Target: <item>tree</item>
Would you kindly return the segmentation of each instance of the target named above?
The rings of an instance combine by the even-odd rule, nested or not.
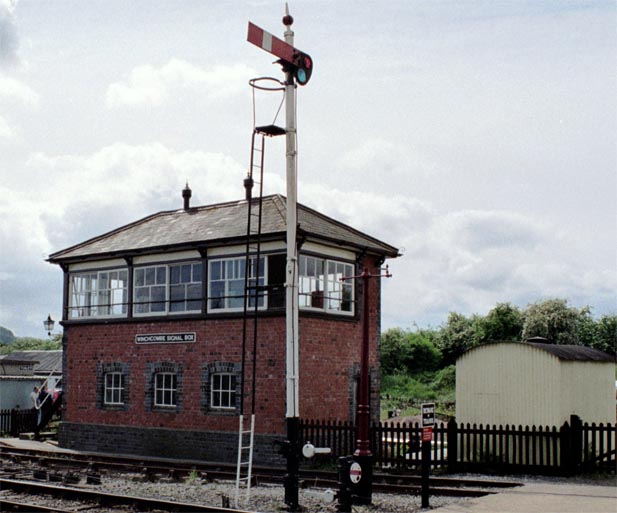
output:
[[[596,338],[593,347],[614,355],[617,350],[617,315],[603,315],[597,322]]]
[[[412,373],[421,371],[434,370],[438,367],[441,360],[441,354],[424,331],[412,332],[398,328],[392,328],[383,334],[381,340],[381,366],[383,374],[406,373]]]
[[[462,353],[478,344],[480,337],[478,336],[479,326],[478,315],[468,319],[462,314],[454,312],[450,312],[446,324],[442,325],[438,333],[436,341],[437,348],[441,351],[444,365],[450,365],[456,362],[456,360]]]
[[[29,350],[56,350],[62,348],[62,334],[58,334],[50,339],[41,339],[26,337],[19,337],[11,344],[0,344],[0,354],[9,354],[14,351]]]
[[[589,316],[589,308],[587,307],[579,311],[576,308],[568,306],[567,300],[561,299],[551,299],[532,304],[528,306],[523,315],[524,321],[522,337],[525,340],[532,337],[544,337],[557,344],[568,344],[575,345],[579,344],[579,326],[585,322],[587,316]]]
[[[519,308],[508,303],[498,303],[482,320],[481,324],[482,336],[482,343],[494,341],[520,341],[523,328],[523,316]]]

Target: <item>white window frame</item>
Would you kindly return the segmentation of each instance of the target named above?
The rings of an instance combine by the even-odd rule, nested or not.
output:
[[[210,260],[208,264],[208,312],[211,313],[243,311],[244,283],[245,279],[244,268],[246,260],[245,256],[239,257],[219,258]],[[267,271],[268,260],[267,256],[261,256],[260,275],[258,282],[260,286],[267,286]],[[255,265],[256,257],[252,255],[250,267],[249,285],[255,285]],[[259,310],[267,310],[267,294],[264,289],[259,295]],[[249,308],[254,308],[254,296],[248,294],[247,299]],[[214,297],[212,289],[222,287],[223,295]],[[232,286],[235,282],[239,282],[241,289],[234,296]],[[222,306],[214,306],[222,303]],[[218,270],[214,269],[219,266]]]
[[[178,391],[177,384],[177,374],[172,372],[158,372],[153,375],[154,384],[153,389],[153,403],[154,407],[165,408],[177,408],[177,395]],[[162,401],[159,401],[159,392],[162,397]],[[158,381],[160,377],[162,382]],[[168,396],[170,398],[166,400]]]
[[[95,318],[109,318],[126,317],[128,310],[128,287],[129,279],[128,268],[112,268],[114,269],[83,271],[70,273],[68,315],[68,319]],[[101,284],[107,282],[106,288],[100,288]]]
[[[210,404],[212,409],[221,410],[236,410],[236,396],[237,374],[225,372],[215,372],[210,377]],[[224,395],[227,399],[228,406],[222,406],[223,401],[221,400]],[[228,378],[227,387],[223,387],[224,378]],[[214,385],[218,380],[218,386]]]
[[[355,284],[353,279],[343,281],[339,278],[346,276],[353,276],[355,267],[352,263],[330,258],[301,254],[299,260],[299,305],[302,310],[320,311],[337,315],[352,316],[355,312]],[[345,302],[345,290],[350,294],[349,302],[350,310],[343,310],[342,307]]]
[[[169,279],[169,271],[167,265],[163,264],[155,264],[151,265],[135,267],[133,271],[133,315],[137,316],[166,315],[168,310],[168,301],[169,293],[168,289]],[[164,288],[164,297],[155,301],[152,297],[154,289],[159,289]],[[153,306],[163,302],[163,310],[152,310]],[[140,295],[141,290],[147,291],[147,299],[145,302]],[[149,283],[148,276],[149,271],[152,271],[153,281]],[[164,272],[164,282],[159,282],[161,272]]]
[[[155,316],[178,315],[201,312],[203,280],[202,262],[192,260],[184,262],[164,263],[154,263],[150,265],[136,266],[133,271],[133,316]],[[171,283],[173,268],[182,268],[182,266],[191,266],[191,280],[187,282]],[[171,300],[172,294],[172,287],[183,287],[185,291],[184,299],[175,304],[184,304],[187,309],[177,310],[172,310]],[[152,289],[161,287],[165,289],[164,299],[152,299]],[[191,286],[199,288],[199,298],[188,299],[188,291]],[[195,267],[201,268],[201,281],[194,281]],[[154,276],[154,283],[146,283],[148,270],[153,270]],[[139,290],[148,290],[148,296],[146,301],[138,295]],[[152,306],[163,302],[163,309],[153,311]],[[195,309],[188,309],[188,304],[193,302],[199,303]],[[164,269],[164,281],[159,281],[160,276],[157,274]],[[143,273],[143,279],[139,276]]]
[[[124,401],[123,397],[124,393],[124,374],[121,372],[106,372],[104,376],[103,401],[104,405],[115,406],[124,405]],[[112,400],[107,400],[109,395]]]
[[[176,314],[191,313],[200,313],[202,309],[203,273],[203,266],[202,262],[190,261],[192,262],[181,262],[168,265],[168,286],[169,292],[168,313],[172,315]],[[172,299],[174,287],[181,287],[184,289],[183,298],[179,301]],[[183,277],[183,271],[182,267],[190,266],[190,277],[189,281],[182,281]],[[172,283],[174,271],[178,267],[181,281],[177,283]],[[198,298],[189,298],[191,287],[197,287],[198,293]],[[174,305],[184,305],[184,308],[179,310],[173,310]],[[194,277],[198,269],[201,279],[197,281]],[[197,303],[196,308],[189,309],[189,303]]]

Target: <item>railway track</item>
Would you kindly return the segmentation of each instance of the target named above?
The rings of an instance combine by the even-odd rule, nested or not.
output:
[[[194,504],[185,502],[173,501],[107,493],[95,490],[65,486],[61,486],[22,480],[0,479],[0,490],[5,491],[9,490],[28,497],[42,495],[56,497],[61,497],[63,501],[73,501],[76,505],[68,509],[54,505],[47,506],[19,501],[0,499],[0,511],[35,511],[72,512],[96,508],[118,508],[129,511],[151,511],[149,510],[193,513],[194,512],[223,513],[252,513],[243,510]]]
[[[46,490],[58,490],[54,493],[73,496],[85,490],[69,485],[84,482],[96,485],[102,478],[132,474],[145,481],[185,482],[190,479],[199,479],[201,483],[231,482],[235,480],[235,466],[202,462],[110,455],[98,453],[78,453],[4,447],[0,445],[0,478],[0,490],[10,486],[29,490],[28,494],[42,493]],[[477,497],[495,493],[497,489],[518,486],[515,482],[432,477],[430,483],[431,495],[454,497]],[[373,492],[410,496],[421,495],[420,476],[400,474],[374,473]],[[337,473],[328,471],[302,470],[300,478],[302,487],[338,489]],[[284,470],[272,467],[253,467],[253,485],[281,484],[284,477]],[[108,507],[112,504],[134,504],[137,498],[111,495],[110,502],[103,507]],[[234,511],[223,508],[198,506],[193,504],[179,511]],[[147,507],[165,511],[178,511],[178,502],[166,506],[156,501]],[[1,511],[21,511],[15,506],[7,504],[0,507]],[[89,492],[97,497],[104,496],[96,488]],[[157,499],[142,499],[153,501]]]
[[[70,471],[82,471],[88,468],[109,472],[136,473],[155,479],[161,476],[179,480],[185,479],[192,474],[197,474],[206,481],[221,480],[235,480],[236,466],[231,464],[140,457],[125,455],[107,455],[99,453],[86,453],[56,452],[4,447],[0,446],[0,459],[15,462],[29,461],[37,466],[48,469],[64,469]],[[431,488],[435,490],[444,489],[447,495],[471,496],[474,488],[482,489],[484,495],[487,489],[496,489],[520,486],[518,482],[452,478],[444,477],[430,477]],[[399,494],[407,487],[420,486],[420,476],[405,474],[392,474],[376,472],[373,477],[374,481],[374,490]],[[299,478],[308,486],[336,488],[338,481],[337,473],[332,471],[302,470]],[[279,467],[253,466],[253,477],[255,484],[264,483],[278,483],[283,481],[285,471]],[[461,490],[460,494],[455,490]]]

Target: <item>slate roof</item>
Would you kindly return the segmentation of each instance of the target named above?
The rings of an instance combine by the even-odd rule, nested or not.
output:
[[[224,243],[243,242],[246,237],[247,201],[243,200],[193,208],[160,212],[97,237],[49,255],[48,261],[57,263],[135,254],[163,250],[198,248],[214,243]],[[398,257],[398,249],[378,240],[303,205],[297,204],[298,237],[304,236],[388,257]],[[263,197],[262,230],[263,240],[278,238],[284,239],[286,231],[286,197],[279,195]]]
[[[53,371],[57,374],[62,374],[62,350],[41,351],[33,350],[29,351],[15,351],[7,355],[3,358],[1,360],[6,363],[34,363],[34,373],[38,375],[47,375]]]

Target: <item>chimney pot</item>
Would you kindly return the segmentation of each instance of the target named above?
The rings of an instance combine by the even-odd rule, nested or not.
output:
[[[245,200],[250,201],[252,197],[252,190],[254,183],[252,177],[248,176],[244,179],[245,195]]]
[[[192,192],[187,182],[185,187],[182,191],[182,195],[184,202],[184,210],[189,210],[190,208],[190,199],[192,195]]]

